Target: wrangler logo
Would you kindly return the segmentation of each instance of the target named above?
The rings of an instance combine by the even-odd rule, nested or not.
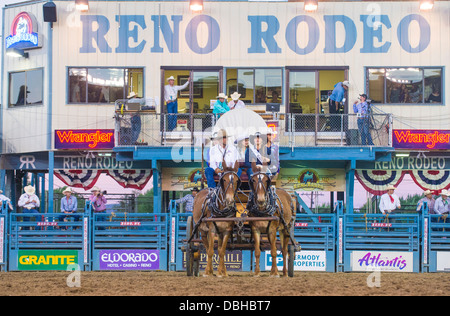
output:
[[[55,148],[60,149],[73,149],[78,148],[80,149],[85,148],[89,149],[100,148],[110,148],[114,147],[114,130],[55,130]]]

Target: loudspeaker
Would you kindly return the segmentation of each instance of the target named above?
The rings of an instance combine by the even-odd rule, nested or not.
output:
[[[56,22],[57,20],[57,16],[56,7],[55,3],[51,2],[48,2],[43,5],[43,10],[44,22]]]

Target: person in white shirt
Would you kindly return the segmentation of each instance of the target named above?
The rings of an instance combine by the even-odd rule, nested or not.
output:
[[[241,94],[235,92],[230,96],[232,99],[233,100],[229,102],[228,105],[230,109],[230,110],[242,108],[245,108],[245,103],[241,100],[239,100]]]
[[[36,209],[40,207],[40,203],[39,199],[35,193],[35,189],[33,186],[29,185],[24,188],[25,193],[21,195],[18,202],[18,206],[22,208],[22,213],[27,214],[31,213],[32,214],[39,214],[39,211]],[[30,216],[23,217],[23,222],[27,222],[31,220]],[[24,227],[25,230],[30,228],[28,227]]]
[[[167,113],[174,114],[178,113],[178,108],[177,97],[178,91],[183,90],[189,85],[190,77],[186,82],[186,83],[180,86],[174,85],[175,79],[172,75],[167,80],[169,84],[164,87],[164,100],[166,104]],[[168,122],[168,131],[175,129],[177,121],[176,115],[169,115]]]
[[[441,191],[440,196],[440,197],[436,199],[434,206],[434,210],[435,214],[441,214],[439,215],[448,214],[450,210],[450,203],[448,199],[449,192],[445,189]]]
[[[0,190],[0,202],[2,205],[5,201],[8,206],[10,210],[13,210],[12,204],[11,203],[10,198],[9,198],[4,195],[2,190]]]
[[[238,152],[236,148],[233,144],[227,144],[228,137],[225,130],[220,130],[217,134],[216,138],[218,142],[215,146],[211,148],[210,153],[210,160],[209,167],[205,169],[205,176],[207,180],[207,185],[211,188],[215,188],[216,184],[214,180],[214,174],[221,175],[224,171],[223,161],[225,161],[226,166],[233,169],[238,162],[239,156]],[[240,167],[237,173],[239,177],[242,171]]]
[[[396,189],[393,185],[389,185],[387,189],[387,193],[383,194],[380,199],[379,208],[382,214],[391,213],[397,209],[401,208],[400,200],[396,194],[394,194],[394,190]]]

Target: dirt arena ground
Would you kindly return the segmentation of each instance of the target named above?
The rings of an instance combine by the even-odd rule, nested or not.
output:
[[[230,273],[229,278],[205,277],[188,277],[182,272],[81,272],[80,279],[80,287],[69,287],[66,281],[71,272],[12,272],[0,273],[0,296],[139,296],[258,296],[349,296],[414,296],[419,295],[448,296],[450,292],[450,273],[443,273],[409,274],[393,273],[381,273],[379,287],[370,287],[366,284],[370,273],[304,273],[297,272],[293,278],[271,278],[264,272],[260,278],[253,277],[251,273]]]

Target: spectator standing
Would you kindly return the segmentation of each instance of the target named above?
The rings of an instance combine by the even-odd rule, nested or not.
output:
[[[342,81],[344,82],[339,82],[335,84],[334,88],[331,95],[329,97],[329,110],[330,114],[332,114],[330,118],[331,130],[338,131],[340,130],[340,126],[341,122],[340,118],[335,114],[338,114],[340,106],[344,104],[345,100],[345,94],[348,89],[349,85],[349,81]]]
[[[178,106],[177,99],[178,91],[183,90],[189,85],[190,78],[187,79],[186,83],[180,86],[174,85],[175,79],[172,75],[167,79],[168,83],[164,88],[164,100],[166,104],[167,113],[174,115],[169,115],[168,122],[168,130],[171,131],[176,128],[177,122],[177,118],[176,114],[178,113]]]
[[[423,192],[424,196],[424,197],[418,201],[417,208],[416,207],[417,212],[421,212],[421,211],[425,201],[426,202],[430,214],[435,214],[434,211],[435,200],[434,200],[432,192],[429,190],[427,190]]]
[[[393,212],[397,209],[401,209],[401,206],[399,198],[394,192],[396,188],[392,185],[389,185],[387,189],[387,193],[383,194],[380,199],[379,208],[382,214],[387,215],[385,214],[389,214]]]
[[[197,187],[194,187],[191,192],[191,194],[188,194],[181,198],[175,201],[176,204],[182,204],[186,203],[185,211],[188,212],[193,212],[193,208],[194,202],[195,197],[199,191]]]
[[[370,130],[370,106],[367,100],[367,94],[359,94],[359,102],[355,102],[353,105],[353,109],[357,116],[357,123],[358,127],[361,137],[361,145],[374,145],[371,135]]]
[[[245,108],[245,103],[241,100],[239,100],[241,94],[234,92],[234,93],[230,95],[230,96],[232,100],[228,103],[228,107],[232,110],[233,109]]]
[[[65,214],[72,214],[76,213],[77,209],[77,201],[76,197],[72,195],[72,191],[70,188],[66,188],[62,193],[66,196],[61,199],[61,212]],[[59,216],[59,222],[65,221],[72,216],[64,215]],[[73,220],[77,221],[78,219],[75,215]]]
[[[213,113],[214,114],[218,115],[220,118],[220,115],[229,111],[230,109],[228,105],[227,104],[227,100],[228,96],[227,96],[223,93],[219,93],[218,97],[217,95],[217,100],[214,104]]]

